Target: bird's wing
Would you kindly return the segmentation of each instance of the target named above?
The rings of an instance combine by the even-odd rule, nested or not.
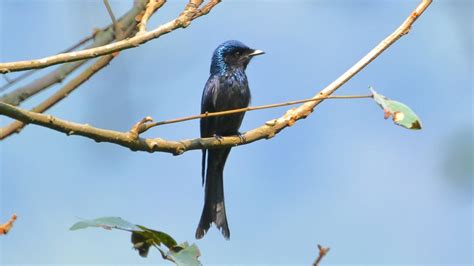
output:
[[[211,76],[208,80],[205,86],[202,97],[201,108],[201,113],[212,112],[216,112],[216,100],[218,95],[219,83],[219,78]],[[200,120],[201,137],[212,137],[215,133],[214,117],[210,117],[208,118],[204,118]]]
[[[216,76],[211,76],[208,80],[205,86],[202,97],[201,108],[201,114],[208,112],[216,112],[215,105],[216,101],[218,92],[219,84],[219,80]],[[216,131],[215,121],[215,117],[210,117],[206,118],[200,118],[200,129],[201,137],[210,137],[214,135]],[[204,186],[206,166],[206,156],[207,150],[203,148],[202,153],[203,153],[202,158],[202,182]]]

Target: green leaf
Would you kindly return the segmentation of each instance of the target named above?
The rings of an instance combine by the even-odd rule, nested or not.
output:
[[[120,229],[130,231],[136,230],[140,230],[140,228],[133,224],[127,221],[126,221],[119,217],[101,217],[96,219],[90,220],[83,220],[76,223],[70,227],[70,230],[77,230],[86,228],[91,227],[100,227],[108,230],[115,229]]]
[[[144,226],[138,225],[136,226],[141,230],[136,230],[132,232],[131,240],[134,246],[134,248],[138,250],[140,256],[145,257],[147,256],[149,248],[153,245],[159,246],[163,244],[170,249],[177,245],[177,242],[169,235],[163,232],[150,229]]]
[[[176,264],[176,265],[181,266],[198,266],[202,265],[198,259],[199,256],[201,255],[198,247],[194,244],[193,243],[190,247],[187,242],[185,242],[181,244],[176,246],[171,249],[170,250],[168,255],[169,255]]]
[[[152,245],[153,244],[149,242],[146,237],[139,233],[141,232],[137,231],[133,231],[131,236],[131,240],[134,249],[138,250],[140,256],[143,257],[147,257],[149,250]]]
[[[417,130],[422,128],[420,119],[414,112],[413,110],[406,105],[402,103],[388,99],[388,98],[382,95],[377,93],[372,87],[369,87],[373,95],[373,98],[378,105],[384,110],[384,118],[386,119],[392,116],[392,120],[393,120],[395,124],[399,125],[408,129]]]
[[[154,241],[154,243],[159,245],[162,243],[167,247],[171,249],[173,247],[177,245],[177,242],[169,235],[163,232],[150,229],[144,226],[138,225],[137,226],[143,231],[141,232],[136,232],[140,234],[141,234],[147,238]]]
[[[149,254],[150,247],[155,246],[165,260],[169,260],[180,266],[197,266],[201,265],[198,259],[200,252],[197,246],[194,244],[190,246],[186,242],[178,245],[176,241],[169,235],[163,232],[150,229],[144,226],[133,224],[118,217],[103,217],[91,220],[83,220],[74,224],[69,230],[77,230],[92,227],[99,227],[110,230],[113,229],[118,229],[132,232],[131,239],[134,249],[138,250],[140,256],[145,257]],[[162,244],[168,248],[168,251],[164,250],[161,246]]]

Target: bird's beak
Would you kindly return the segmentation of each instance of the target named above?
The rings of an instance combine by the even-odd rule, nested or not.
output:
[[[261,50],[252,50],[254,51],[247,55],[250,57],[256,56],[259,55],[265,54],[265,52]]]

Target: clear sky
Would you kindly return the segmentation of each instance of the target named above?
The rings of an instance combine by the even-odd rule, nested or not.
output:
[[[98,144],[86,138],[65,135],[34,125],[0,143],[0,223],[16,212],[19,218],[10,234],[0,237],[0,264],[162,264],[162,259],[156,251],[145,260],[132,250],[128,233],[93,229],[72,232],[67,229],[81,217],[119,216],[132,222],[168,232],[179,241],[195,242],[201,248],[203,265],[237,264],[242,265],[310,265],[317,255],[317,243],[332,248],[323,265],[381,265],[472,265],[473,242],[472,223],[472,106],[473,10],[472,1],[435,1],[410,32],[337,92],[337,94],[367,94],[369,84],[384,95],[408,104],[421,117],[424,128],[420,131],[410,131],[394,125],[371,100],[335,100],[322,103],[310,117],[283,131],[274,138],[233,149],[225,169],[225,192],[231,239],[227,242],[213,226],[203,240],[193,240],[203,204],[200,170],[200,151],[191,151],[177,157],[168,154],[135,152],[110,144]],[[142,117],[149,115],[159,120],[199,113],[202,89],[208,77],[211,54],[217,45],[228,39],[236,39],[267,53],[252,61],[247,71],[253,97],[252,104],[259,105],[311,97],[341,74],[396,28],[407,17],[419,1],[225,1],[186,29],[177,31],[120,54],[112,63],[47,113],[69,120],[115,130],[127,130]],[[0,0],[0,62],[43,57],[61,51],[110,21],[102,1],[27,0]],[[199,126],[196,120],[152,129],[145,136],[179,140],[199,136]],[[247,113],[242,128],[244,132],[283,114],[287,108]],[[170,1],[149,22],[154,27],[176,16],[184,5],[185,1]],[[117,16],[130,9],[131,1],[110,1]],[[28,108],[58,89],[59,84],[22,106]],[[53,67],[39,72],[36,76],[47,73]],[[11,121],[2,117],[2,126]]]

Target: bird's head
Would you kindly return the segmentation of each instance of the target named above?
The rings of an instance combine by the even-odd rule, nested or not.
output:
[[[252,49],[240,42],[235,40],[231,40],[225,42],[218,46],[214,52],[212,59],[210,73],[215,74],[220,72],[224,72],[230,69],[241,69],[245,70],[248,64],[253,57],[259,55],[264,54],[264,52],[260,50]]]

